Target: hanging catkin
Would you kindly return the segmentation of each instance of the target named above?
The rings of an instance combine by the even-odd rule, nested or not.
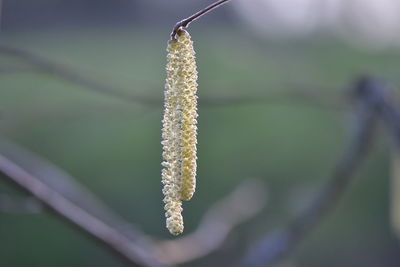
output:
[[[176,40],[171,40],[168,45],[167,67],[166,65],[167,77],[165,87],[165,100],[162,135],[163,155],[163,159],[162,182],[164,185],[163,191],[166,214],[166,225],[171,234],[177,235],[183,232],[182,200],[190,200],[195,190],[196,182],[196,173],[197,115],[197,73],[193,43],[188,32],[184,30],[179,30]]]

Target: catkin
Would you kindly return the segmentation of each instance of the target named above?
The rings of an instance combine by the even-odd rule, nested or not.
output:
[[[166,212],[166,225],[170,232],[175,235],[180,234],[183,230],[182,205],[181,200],[190,200],[194,194],[196,183],[196,162],[197,158],[196,154],[197,136],[197,74],[194,49],[189,33],[184,30],[180,30],[177,35],[177,39],[169,42],[167,50],[168,51],[166,68],[167,74],[164,96],[165,100],[162,135],[163,155],[163,163],[162,178],[165,208]]]

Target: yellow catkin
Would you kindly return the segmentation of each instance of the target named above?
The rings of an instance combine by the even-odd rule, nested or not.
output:
[[[197,136],[197,74],[193,44],[187,31],[182,30],[178,32],[177,39],[169,42],[168,46],[167,67],[166,66],[167,76],[165,90],[165,106],[163,122],[162,142],[163,148],[163,158],[162,183],[165,185],[163,191],[167,222],[167,227],[172,234],[180,234],[183,230],[182,205],[181,200],[190,200],[194,193],[196,184],[196,162],[197,158],[196,154]]]

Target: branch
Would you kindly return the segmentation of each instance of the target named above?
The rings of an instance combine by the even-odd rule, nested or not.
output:
[[[390,197],[390,210],[391,228],[397,238],[400,239],[400,167],[400,155],[399,151],[400,145],[400,111],[396,107],[394,103],[393,98],[390,94],[390,86],[382,81],[370,77],[366,77],[365,81],[371,89],[375,91],[380,102],[379,111],[387,129],[392,137],[394,146],[391,150],[391,168],[390,173],[391,175]]]
[[[1,153],[13,162],[18,162],[18,165],[36,178],[61,195],[95,217],[116,229],[131,240],[140,244],[140,246],[148,248],[152,246],[152,240],[143,233],[132,224],[127,222],[122,218],[116,214],[104,203],[96,196],[92,192],[76,181],[76,179],[60,168],[36,154],[12,142],[1,140],[0,145]]]
[[[216,2],[199,11],[187,18],[180,21],[176,23],[171,34],[171,40],[176,40],[176,35],[180,29],[188,27],[190,23],[196,20],[202,16],[217,8],[230,0],[220,0]]]
[[[51,188],[4,156],[0,154],[0,172],[2,173],[18,186],[31,194],[41,201],[45,205],[59,215],[75,225],[82,230],[98,240],[122,257],[135,266],[164,266],[151,253],[133,242],[113,228],[84,210],[70,201],[59,193]]]
[[[91,91],[115,98],[127,103],[136,103],[141,105],[154,106],[161,106],[163,98],[149,95],[134,95],[116,87],[108,86],[101,82],[83,75],[81,71],[76,71],[71,68],[28,51],[3,45],[0,44],[0,53],[12,56],[25,61],[41,72],[53,75],[57,77]],[[227,96],[222,95],[218,96],[202,97],[199,100],[199,105],[206,107],[217,107],[233,105],[259,104],[277,104],[294,103],[306,105],[310,104],[314,107],[318,107],[333,110],[342,110],[344,106],[322,98],[320,94],[320,90],[311,89],[303,86],[290,84],[287,91],[273,94],[259,95],[247,95]],[[13,71],[26,72],[30,69],[10,69],[4,69],[5,72]]]
[[[364,83],[372,90],[374,91],[379,102],[379,111],[382,118],[384,122],[386,127],[391,134],[397,146],[400,146],[400,111],[398,110],[393,102],[390,87],[388,84],[381,81],[375,78],[369,77],[365,77]]]
[[[53,201],[48,204],[53,210],[67,220],[79,225],[82,230],[99,239],[108,233],[108,237],[101,240],[112,250],[116,251],[120,254],[128,253],[125,249],[119,250],[119,246],[128,247],[131,243],[133,247],[138,246],[164,264],[175,264],[190,261],[207,255],[219,249],[227,237],[238,224],[250,219],[260,212],[265,204],[266,193],[263,189],[263,185],[256,181],[245,181],[230,194],[213,205],[206,213],[194,232],[179,239],[164,241],[157,241],[149,237],[118,216],[88,190],[83,187],[64,171],[37,155],[13,143],[2,141],[0,147],[4,158],[11,162],[19,162],[17,167],[31,177],[33,185],[37,183],[52,193],[51,198],[55,199],[55,203],[69,201],[67,214],[57,206],[52,206]],[[87,229],[98,224],[103,225],[103,231],[104,235],[100,234],[100,238]],[[19,186],[32,194],[33,191],[30,184]],[[22,175],[17,172],[6,172],[2,172],[13,176],[9,177],[15,182],[14,175]],[[42,202],[51,201],[51,199],[41,197]],[[114,239],[122,243],[119,245],[113,244]],[[0,173],[3,170],[0,156]],[[74,221],[78,216],[82,221]],[[80,217],[82,213],[87,213],[84,217]],[[92,224],[93,220],[99,223]],[[129,258],[128,254],[123,257]]]
[[[268,235],[250,249],[245,258],[244,263],[245,266],[271,266],[284,258],[294,250],[310,231],[314,229],[317,225],[333,208],[354,178],[353,174],[363,160],[370,145],[380,101],[376,91],[371,88],[369,84],[365,82],[365,78],[362,78],[357,81],[353,92],[357,102],[357,109],[355,119],[356,126],[353,130],[352,138],[349,145],[333,172],[331,180],[320,192],[308,208],[290,223],[287,228]]]
[[[54,62],[45,58],[25,50],[11,47],[0,44],[0,53],[1,53],[18,58],[27,62],[42,72],[56,76],[64,80],[94,91],[122,100],[127,100],[141,104],[155,104],[153,98],[142,96],[136,96],[118,89],[107,86],[102,83],[87,77],[62,64]]]

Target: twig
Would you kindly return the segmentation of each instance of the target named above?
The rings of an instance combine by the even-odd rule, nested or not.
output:
[[[171,40],[175,40],[176,35],[180,29],[188,27],[190,23],[196,20],[202,16],[213,10],[217,8],[223,4],[231,0],[221,0],[216,2],[197,12],[189,17],[182,20],[176,23],[171,34]]]
[[[155,258],[152,253],[146,250],[133,242],[113,228],[76,205],[26,171],[2,155],[0,155],[0,172],[21,188],[29,192],[57,214],[61,216],[78,227],[86,233],[100,241],[110,249],[128,261],[131,265],[140,266],[162,266],[164,265]]]
[[[375,91],[366,83],[364,78],[360,78],[355,86],[354,93],[358,105],[355,120],[355,126],[351,142],[334,170],[330,182],[326,185],[307,209],[296,218],[284,229],[267,236],[251,248],[245,258],[244,263],[245,266],[271,266],[286,257],[305,237],[333,208],[348,187],[353,179],[353,174],[365,156],[366,152],[370,145],[380,101]]]
[[[199,224],[198,228],[193,232],[183,237],[174,240],[162,241],[157,244],[158,253],[160,259],[171,264],[185,263],[205,256],[220,248],[227,237],[235,226],[251,218],[260,212],[265,205],[266,201],[266,193],[264,189],[264,185],[259,181],[255,180],[245,180],[231,193],[213,205],[207,212]]]

